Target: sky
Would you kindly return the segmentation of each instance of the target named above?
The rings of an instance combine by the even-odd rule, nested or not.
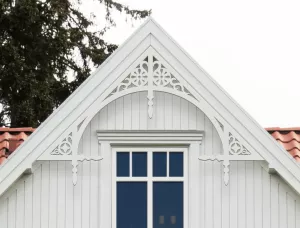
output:
[[[300,127],[300,71],[300,2],[296,0],[188,0],[181,1],[176,0],[118,0],[118,2],[123,3],[133,8],[142,9],[151,9],[153,18],[223,87],[262,127]],[[139,26],[144,21],[130,22],[118,13],[114,13],[114,18],[116,18],[117,26],[106,33],[105,37],[108,41],[118,44],[122,44]],[[83,9],[87,12],[93,11],[97,15],[104,11],[94,6],[93,2],[86,2]]]

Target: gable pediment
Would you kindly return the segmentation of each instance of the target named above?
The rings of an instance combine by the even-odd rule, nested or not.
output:
[[[104,107],[112,101],[127,94],[142,91],[147,91],[148,117],[152,118],[155,105],[153,101],[156,91],[166,92],[182,97],[203,111],[214,125],[221,139],[224,153],[223,157],[202,157],[201,160],[216,160],[224,162],[225,183],[228,183],[230,160],[266,160],[271,168],[275,170],[295,189],[300,193],[300,170],[298,164],[284,152],[282,148],[234,101],[194,60],[177,45],[153,19],[149,19],[145,24],[114,53],[54,112],[12,156],[9,162],[5,163],[0,169],[1,176],[0,181],[0,195],[26,170],[31,168],[33,162],[39,159],[50,159],[62,154],[64,160],[71,160],[74,167],[79,163],[75,158],[78,152],[79,142],[86,127],[95,115]]]

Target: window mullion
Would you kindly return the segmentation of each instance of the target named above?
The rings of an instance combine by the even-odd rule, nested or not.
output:
[[[166,177],[169,177],[169,154],[170,154],[168,150],[167,152],[167,157],[166,166],[167,172],[166,173]]]
[[[146,228],[152,228],[153,226],[153,183],[152,178],[153,174],[152,165],[153,167],[152,160],[153,152],[149,150],[148,151],[148,157],[147,161],[148,171],[147,177],[148,179],[147,184],[148,188],[147,197],[147,209],[148,209],[147,213],[148,217],[147,222],[148,227]]]
[[[130,151],[129,154],[129,177],[132,177],[132,151]]]

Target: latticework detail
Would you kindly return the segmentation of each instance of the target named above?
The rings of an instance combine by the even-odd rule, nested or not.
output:
[[[153,58],[153,85],[156,86],[170,88],[187,94],[188,95],[193,97],[191,94],[181,82],[176,78],[171,73],[161,62],[154,57]]]
[[[229,154],[234,155],[251,155],[251,153],[247,150],[245,146],[243,146],[230,132],[229,135]]]
[[[148,57],[147,57],[131,72],[130,73],[117,87],[113,90],[109,96],[113,95],[121,91],[136,87],[140,87],[145,86],[148,84]]]
[[[72,154],[71,145],[72,147],[72,133],[70,133],[67,137],[63,139],[63,141],[49,154],[54,155],[68,155]]]

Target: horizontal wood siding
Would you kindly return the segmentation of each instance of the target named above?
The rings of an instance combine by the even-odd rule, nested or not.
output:
[[[216,161],[197,161],[198,154],[220,154],[222,149],[221,143],[217,133],[212,124],[202,111],[198,110],[195,106],[180,98],[169,94],[155,93],[153,118],[149,119],[147,115],[147,104],[146,93],[137,93],[120,98],[111,103],[100,111],[86,128],[80,144],[80,153],[87,155],[101,155],[105,159],[101,161],[82,162],[78,167],[78,181],[76,187],[72,186],[72,167],[70,162],[56,161],[36,162],[33,174],[21,177],[0,199],[0,228],[88,228],[111,227],[110,217],[105,216],[107,211],[111,211],[111,159],[109,150],[103,145],[99,145],[96,136],[96,131],[108,129],[113,130],[127,129],[142,130],[152,129],[181,130],[196,129],[205,131],[203,146],[194,145],[191,147],[199,149],[199,153],[192,156],[190,172],[197,170],[189,175],[192,180],[189,191],[193,204],[189,205],[191,225],[199,224],[198,227],[221,228],[300,228],[300,198],[278,175],[270,174],[266,171],[264,162],[244,161],[233,161],[230,165],[230,181],[228,186],[224,185],[222,164]]]

